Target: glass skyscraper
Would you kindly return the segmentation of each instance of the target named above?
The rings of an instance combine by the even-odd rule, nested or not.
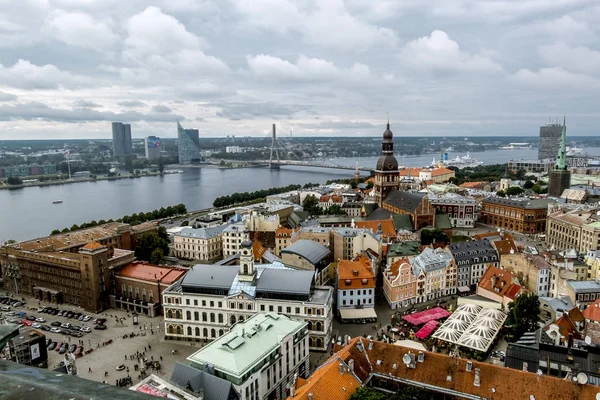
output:
[[[124,124],[120,122],[113,122],[112,125],[113,152],[113,156],[118,157],[123,156],[128,154],[132,154],[132,149],[131,128],[130,124]]]
[[[177,132],[178,158],[179,164],[188,164],[197,163],[201,160],[199,140],[199,133],[198,129],[184,129],[177,121]]]

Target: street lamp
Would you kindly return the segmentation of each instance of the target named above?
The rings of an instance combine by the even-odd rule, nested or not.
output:
[[[133,313],[132,311],[133,325],[138,325],[139,321],[138,313],[134,311]]]

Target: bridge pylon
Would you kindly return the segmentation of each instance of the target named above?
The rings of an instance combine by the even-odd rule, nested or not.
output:
[[[272,141],[270,155],[269,163],[269,167],[272,169],[279,169],[280,167],[280,158],[279,153],[280,147],[277,141],[276,134],[276,124],[272,124]],[[274,151],[276,156],[276,161],[274,161],[273,156]]]

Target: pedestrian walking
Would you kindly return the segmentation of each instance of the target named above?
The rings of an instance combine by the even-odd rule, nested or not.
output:
[[[88,373],[91,373],[92,371],[91,367],[89,367]]]

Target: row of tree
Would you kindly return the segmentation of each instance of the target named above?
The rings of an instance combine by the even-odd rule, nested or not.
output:
[[[267,197],[266,196],[278,194],[300,189],[302,187],[299,185],[288,185],[288,186],[276,188],[271,188],[264,190],[260,190],[252,192],[245,192],[241,193],[237,192],[230,195],[222,196],[216,198],[213,203],[213,207],[221,207],[230,206],[236,204],[255,200]]]
[[[423,389],[411,386],[404,387],[394,394],[381,392],[371,387],[364,386],[357,389],[349,398],[349,400],[427,400],[432,398],[431,393]]]
[[[308,212],[312,215],[346,215],[345,211],[337,204],[332,205],[326,208],[319,207],[319,200],[313,195],[307,195],[304,199],[302,203],[303,209]]]
[[[179,204],[174,206],[163,207],[159,209],[144,213],[145,212],[136,213],[129,215],[127,215],[115,221],[136,225],[144,222],[172,217],[177,215],[186,214],[187,210],[185,204]],[[73,231],[80,229],[88,228],[107,223],[116,222],[112,219],[106,220],[102,219],[98,221],[94,220],[80,225],[74,224],[69,228],[65,228],[61,231],[56,229],[51,232],[51,235]]]

